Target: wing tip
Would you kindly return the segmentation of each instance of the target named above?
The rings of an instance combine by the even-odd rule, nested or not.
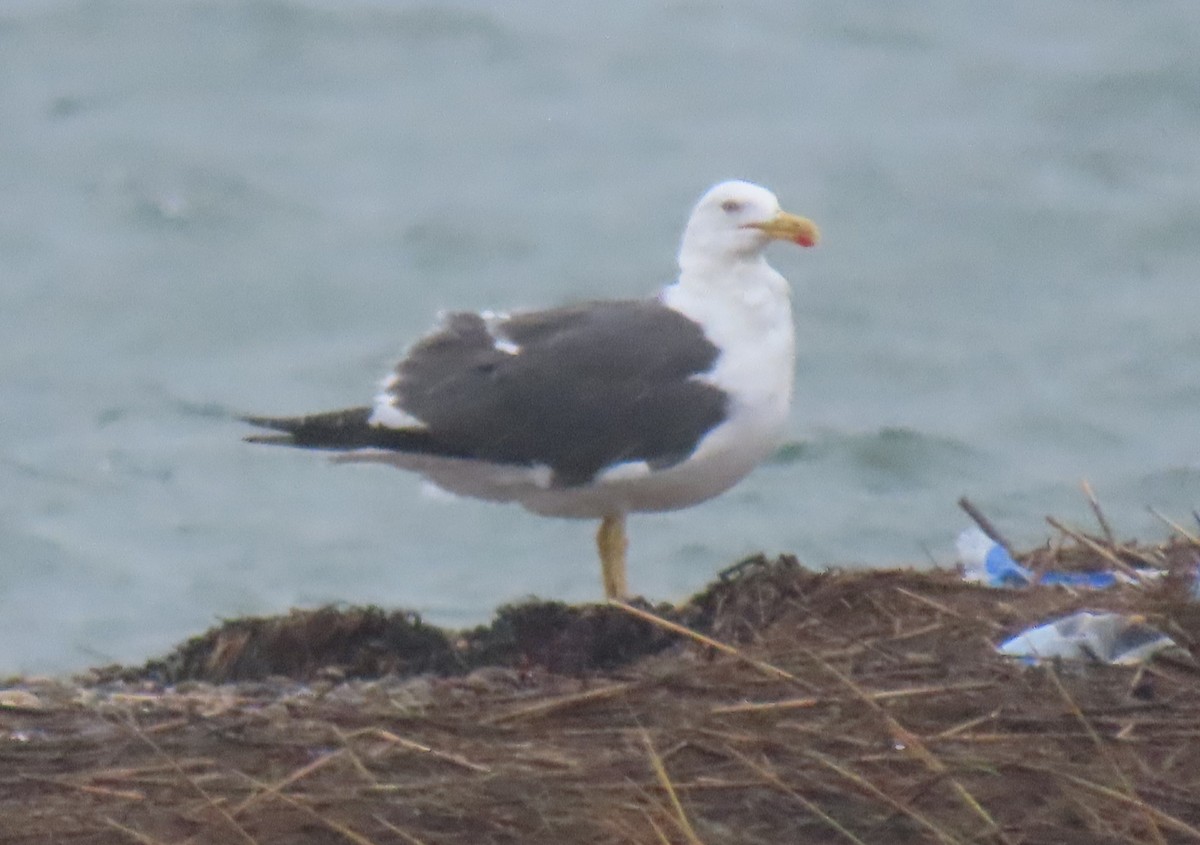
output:
[[[252,415],[239,415],[235,418],[241,422],[261,428],[265,428],[280,431],[291,431],[298,425],[303,418],[271,417]]]
[[[265,434],[261,435],[247,435],[242,438],[243,442],[254,444],[281,445],[291,445],[295,444],[295,438],[290,434],[282,434],[268,435]]]
[[[275,434],[251,434],[243,437],[243,442],[257,444],[280,445],[293,445],[296,441],[294,434],[298,427],[299,422],[298,418],[281,418],[252,415],[240,415],[236,418],[241,422],[261,428],[268,429],[283,433]]]
[[[250,434],[243,438],[244,442],[273,445],[285,445],[321,449],[350,449],[371,445],[373,431],[369,426],[370,407],[362,406],[343,410],[292,417],[276,417],[245,415],[237,417],[242,422],[278,433]]]

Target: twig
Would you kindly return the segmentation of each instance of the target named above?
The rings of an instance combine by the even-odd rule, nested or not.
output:
[[[380,824],[393,833],[405,840],[408,845],[427,845],[424,841],[402,829],[378,815],[373,815],[373,818]]]
[[[363,779],[373,784],[378,784],[378,778],[374,775],[355,751],[351,745],[352,735],[348,735],[336,726],[331,724],[331,729],[342,745],[342,749]]]
[[[671,841],[648,810],[643,810],[643,815],[646,821],[649,825],[654,833],[660,845],[672,845]]]
[[[1154,516],[1167,525],[1195,547],[1200,548],[1200,537],[1188,531],[1179,524],[1152,507],[1146,509]]]
[[[711,714],[727,714],[809,708],[828,703],[836,703],[838,699],[826,696],[822,697],[813,696],[770,702],[746,703],[718,707],[711,710]],[[990,682],[971,682],[969,683],[931,686],[863,693],[873,700],[878,701],[916,696],[933,695],[949,692],[956,692],[990,688],[995,685]]]
[[[822,821],[836,832],[857,845],[867,845],[864,841],[823,810],[814,802],[807,798],[785,783],[777,774],[751,759],[742,753],[730,747],[725,750],[732,755],[774,787],[784,793],[791,796],[804,808]]]
[[[1050,515],[1045,518],[1048,524],[1077,542],[1086,546],[1114,565],[1119,570],[1135,580],[1135,583],[1144,584],[1143,574],[1118,557],[1110,550],[1094,540],[1064,524]]]
[[[252,794],[230,810],[231,817],[239,815],[247,809],[269,795],[278,795],[282,790],[321,769],[337,758],[345,755],[345,749],[339,749],[320,756],[311,762],[297,769],[279,781],[273,784],[268,784],[264,790]]]
[[[979,617],[969,617],[951,608],[943,603],[900,586],[895,586],[892,590],[913,600],[926,605],[946,615],[956,618],[973,622],[980,621]],[[995,629],[1003,629],[1001,624],[993,620],[984,620]]]
[[[383,728],[369,728],[359,731],[352,732],[349,736],[355,736],[363,734],[369,734],[409,750],[419,752],[475,772],[485,774],[491,773],[492,769],[485,765],[473,762],[459,755],[441,751],[417,742],[399,736]]]
[[[1117,543],[1113,532],[1088,481],[1085,479],[1081,481],[1081,488],[1110,546],[1115,547]]]
[[[667,795],[675,814],[677,823],[690,845],[703,845],[690,823],[673,785],[667,773],[662,760],[655,750],[647,732],[643,729],[642,737],[657,779]]]
[[[965,721],[943,730],[936,734],[928,735],[925,739],[933,741],[955,738],[972,729],[995,719],[1000,712],[999,708],[983,715],[969,719]]]
[[[988,826],[988,832],[993,834],[1001,841],[1006,843],[1010,841],[993,817],[962,783],[949,774],[948,767],[924,745],[918,736],[902,726],[895,717],[874,700],[850,677],[816,655],[810,652],[810,657],[847,687],[885,722],[893,739],[903,750],[923,764],[927,769],[946,779],[960,799],[972,812]]]
[[[243,840],[251,845],[258,845],[257,841],[237,822],[235,818],[194,779],[186,773],[176,760],[169,755],[152,739],[141,730],[130,713],[128,721],[129,728],[140,740],[146,744],[159,756],[170,765],[177,775],[203,798],[205,802],[223,818],[226,822]]]
[[[941,841],[950,845],[957,845],[961,841],[942,829],[914,808],[888,795],[868,780],[848,769],[833,759],[813,750],[805,750],[805,755],[832,770],[847,780],[898,811],[909,817],[918,824],[928,830]]]
[[[211,768],[215,766],[215,759],[208,757],[191,757],[177,760],[171,763],[158,763],[147,765],[127,767],[116,767],[89,771],[81,775],[89,780],[118,781],[137,781],[143,779],[147,776],[168,772],[173,772],[178,768]]]
[[[1152,816],[1164,826],[1186,834],[1196,841],[1200,841],[1200,829],[1199,829],[1168,813],[1147,803],[1139,798],[1132,797],[1110,787],[1058,770],[1043,766],[1028,766],[1028,768],[1058,777],[1121,803],[1141,810]]]
[[[179,718],[158,723],[147,727],[143,729],[147,734],[156,734],[165,733],[191,724],[192,719],[186,718]]]
[[[121,824],[110,817],[105,817],[104,820],[107,825],[125,834],[143,845],[165,845],[161,841]]]
[[[894,591],[914,600],[926,605],[946,615],[961,619],[968,618],[963,614],[934,599],[919,594],[900,586],[894,586]]]
[[[947,623],[943,620],[939,620],[920,627],[892,635],[873,639],[872,642],[893,645],[909,639],[925,636],[939,630],[945,628]]]
[[[622,695],[637,685],[628,682],[615,684],[579,693],[569,694],[502,713],[484,720],[485,724],[493,725],[526,718],[541,717],[557,711],[596,701],[604,700]]]
[[[270,785],[262,782],[243,772],[238,772],[241,776],[279,800],[310,816],[324,825],[357,845],[375,845],[371,840],[342,823],[326,817],[318,813],[315,809],[282,792],[272,792]]]
[[[959,506],[989,538],[1007,549],[1013,548],[1004,536],[990,521],[966,496],[961,496],[958,501]]]
[[[57,786],[99,796],[116,798],[133,801],[146,801],[146,795],[138,790],[122,790],[71,782],[70,780],[21,773],[20,777],[24,780]]]
[[[734,657],[773,677],[788,680],[807,689],[812,688],[796,676],[780,668],[748,656],[734,647],[716,640],[678,624],[618,600],[610,599],[608,603],[644,620],[670,631],[690,638],[702,644]]]
[[[1074,717],[1084,729],[1102,757],[1116,776],[1128,797],[1136,806],[1149,807],[1139,797],[1131,781],[1115,760],[1109,750],[1067,689],[1052,666],[1047,666],[1047,673]],[[1158,845],[1166,845],[1166,841],[1153,816],[1147,813],[1146,820]]]

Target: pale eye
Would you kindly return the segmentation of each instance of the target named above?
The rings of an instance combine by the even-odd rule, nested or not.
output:
[[[721,208],[727,213],[733,214],[742,210],[742,204],[735,200],[727,200],[721,203]]]

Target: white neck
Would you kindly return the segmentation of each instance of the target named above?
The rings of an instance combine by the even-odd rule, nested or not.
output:
[[[707,285],[706,279],[718,279],[725,278],[732,274],[741,275],[748,268],[765,265],[765,260],[760,252],[749,256],[725,253],[712,254],[693,250],[680,252],[678,260],[680,271],[680,282],[686,282],[691,279],[698,280]]]
[[[712,373],[705,377],[730,392],[732,417],[738,420],[734,429],[749,442],[761,443],[762,451],[757,460],[768,454],[786,430],[792,391],[795,349],[789,285],[759,254],[752,258],[721,262],[697,260],[692,256],[683,265],[679,281],[662,291],[661,302],[705,326],[706,336],[723,351]]]
[[[744,344],[747,338],[758,338],[759,342],[777,344],[780,358],[791,358],[793,333],[790,288],[786,280],[766,263],[761,254],[749,259],[718,262],[690,257],[683,267],[678,282],[662,291],[661,301],[706,326],[711,339],[723,346],[735,337]],[[791,367],[789,359],[784,366]]]

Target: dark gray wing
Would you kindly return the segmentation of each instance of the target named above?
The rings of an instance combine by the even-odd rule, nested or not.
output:
[[[592,303],[489,320],[469,312],[448,315],[439,329],[417,343],[400,363],[390,392],[395,405],[425,425],[400,429],[371,424],[372,407],[361,407],[297,417],[246,417],[244,421],[282,433],[248,437],[249,441],[329,450],[383,449],[529,466],[540,464],[551,468],[555,485],[572,486],[588,482],[603,468],[628,461],[644,461],[659,469],[686,459],[707,432],[725,420],[727,397],[722,390],[693,377],[711,370],[720,353],[695,322],[653,300]]]
[[[686,459],[703,436],[725,418],[727,398],[723,391],[693,377],[710,370],[720,353],[696,323],[655,301],[620,301],[584,304],[488,321],[476,314],[459,313],[448,316],[440,330],[418,342],[399,365],[392,391],[397,406],[425,423],[423,451],[509,464],[549,466],[562,487],[586,483],[605,467],[627,461],[645,461],[659,468]]]

